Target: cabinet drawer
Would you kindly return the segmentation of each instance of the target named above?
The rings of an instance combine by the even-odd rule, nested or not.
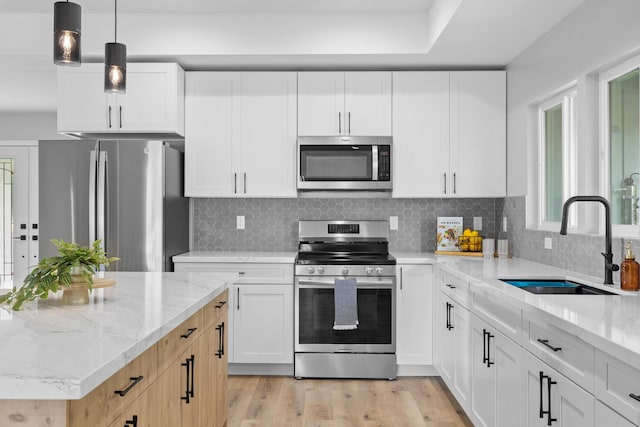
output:
[[[242,278],[278,278],[291,279],[293,276],[293,264],[271,264],[249,263],[188,263],[175,263],[175,272],[225,272],[236,273]]]
[[[594,385],[594,367],[595,351],[594,347],[586,343],[579,338],[547,322],[536,320],[526,320],[525,325],[525,347],[549,365],[553,367],[592,394]]]
[[[451,275],[444,273],[442,276],[442,280],[441,289],[445,294],[449,296],[456,301],[467,308],[469,307],[470,294],[470,290],[469,283],[463,280]]]
[[[96,388],[83,399],[69,402],[69,427],[107,426],[128,406],[150,386],[156,379],[158,374],[157,365],[158,346],[154,345]]]
[[[600,400],[605,403],[616,411],[636,424],[640,424],[640,370],[636,369],[625,363],[600,351],[596,351],[595,362],[595,368],[596,372],[595,381],[595,396]],[[631,397],[632,395],[638,398]]]
[[[200,336],[203,331],[204,322],[203,319],[203,310],[200,310],[181,324],[158,342],[158,366],[159,372],[164,372],[180,354]]]
[[[228,310],[229,302],[229,290],[227,289],[212,301],[205,306],[204,310],[204,329],[206,330],[214,324],[221,314]]]
[[[521,338],[522,324],[522,311],[514,307],[498,297],[490,294],[482,292],[477,293],[473,292],[472,295],[473,312],[486,321],[501,332],[516,342],[520,342]]]

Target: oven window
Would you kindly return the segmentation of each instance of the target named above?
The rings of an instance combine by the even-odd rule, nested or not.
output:
[[[323,146],[313,145],[313,146],[300,146],[300,171],[301,175],[305,181],[372,181],[372,151],[370,145],[365,145]]]
[[[299,288],[299,344],[392,344],[392,302],[391,289],[357,289],[358,316],[359,324],[356,330],[333,330],[335,315],[334,290],[330,288]]]

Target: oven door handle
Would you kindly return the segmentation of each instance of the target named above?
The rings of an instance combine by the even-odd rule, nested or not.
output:
[[[310,288],[315,288],[319,287],[328,288],[333,288],[335,284],[334,280],[322,280],[314,279],[310,280],[304,279],[297,279],[296,283],[299,287]],[[392,287],[396,284],[394,279],[383,279],[381,280],[357,280],[357,288],[369,288]]]

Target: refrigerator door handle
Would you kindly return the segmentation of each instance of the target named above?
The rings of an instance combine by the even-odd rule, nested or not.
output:
[[[105,222],[106,206],[106,175],[107,153],[100,150],[98,158],[97,189],[96,207],[97,239],[101,240],[101,247],[106,250],[106,244],[105,240],[106,232]]]
[[[96,239],[96,178],[97,156],[97,151],[93,149],[90,153],[89,182],[89,243],[92,244]]]

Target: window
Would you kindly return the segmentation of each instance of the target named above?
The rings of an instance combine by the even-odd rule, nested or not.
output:
[[[562,206],[565,200],[576,193],[576,169],[575,165],[576,153],[576,118],[575,106],[576,92],[573,88],[539,105],[538,111],[539,131],[539,227],[544,229],[555,228],[561,220]],[[569,226],[575,226],[576,221],[574,209],[569,222]]]
[[[601,105],[603,152],[603,193],[610,199],[612,220],[616,234],[629,235],[638,235],[640,222],[638,204],[638,186],[640,179],[640,58],[636,58],[600,75]]]

